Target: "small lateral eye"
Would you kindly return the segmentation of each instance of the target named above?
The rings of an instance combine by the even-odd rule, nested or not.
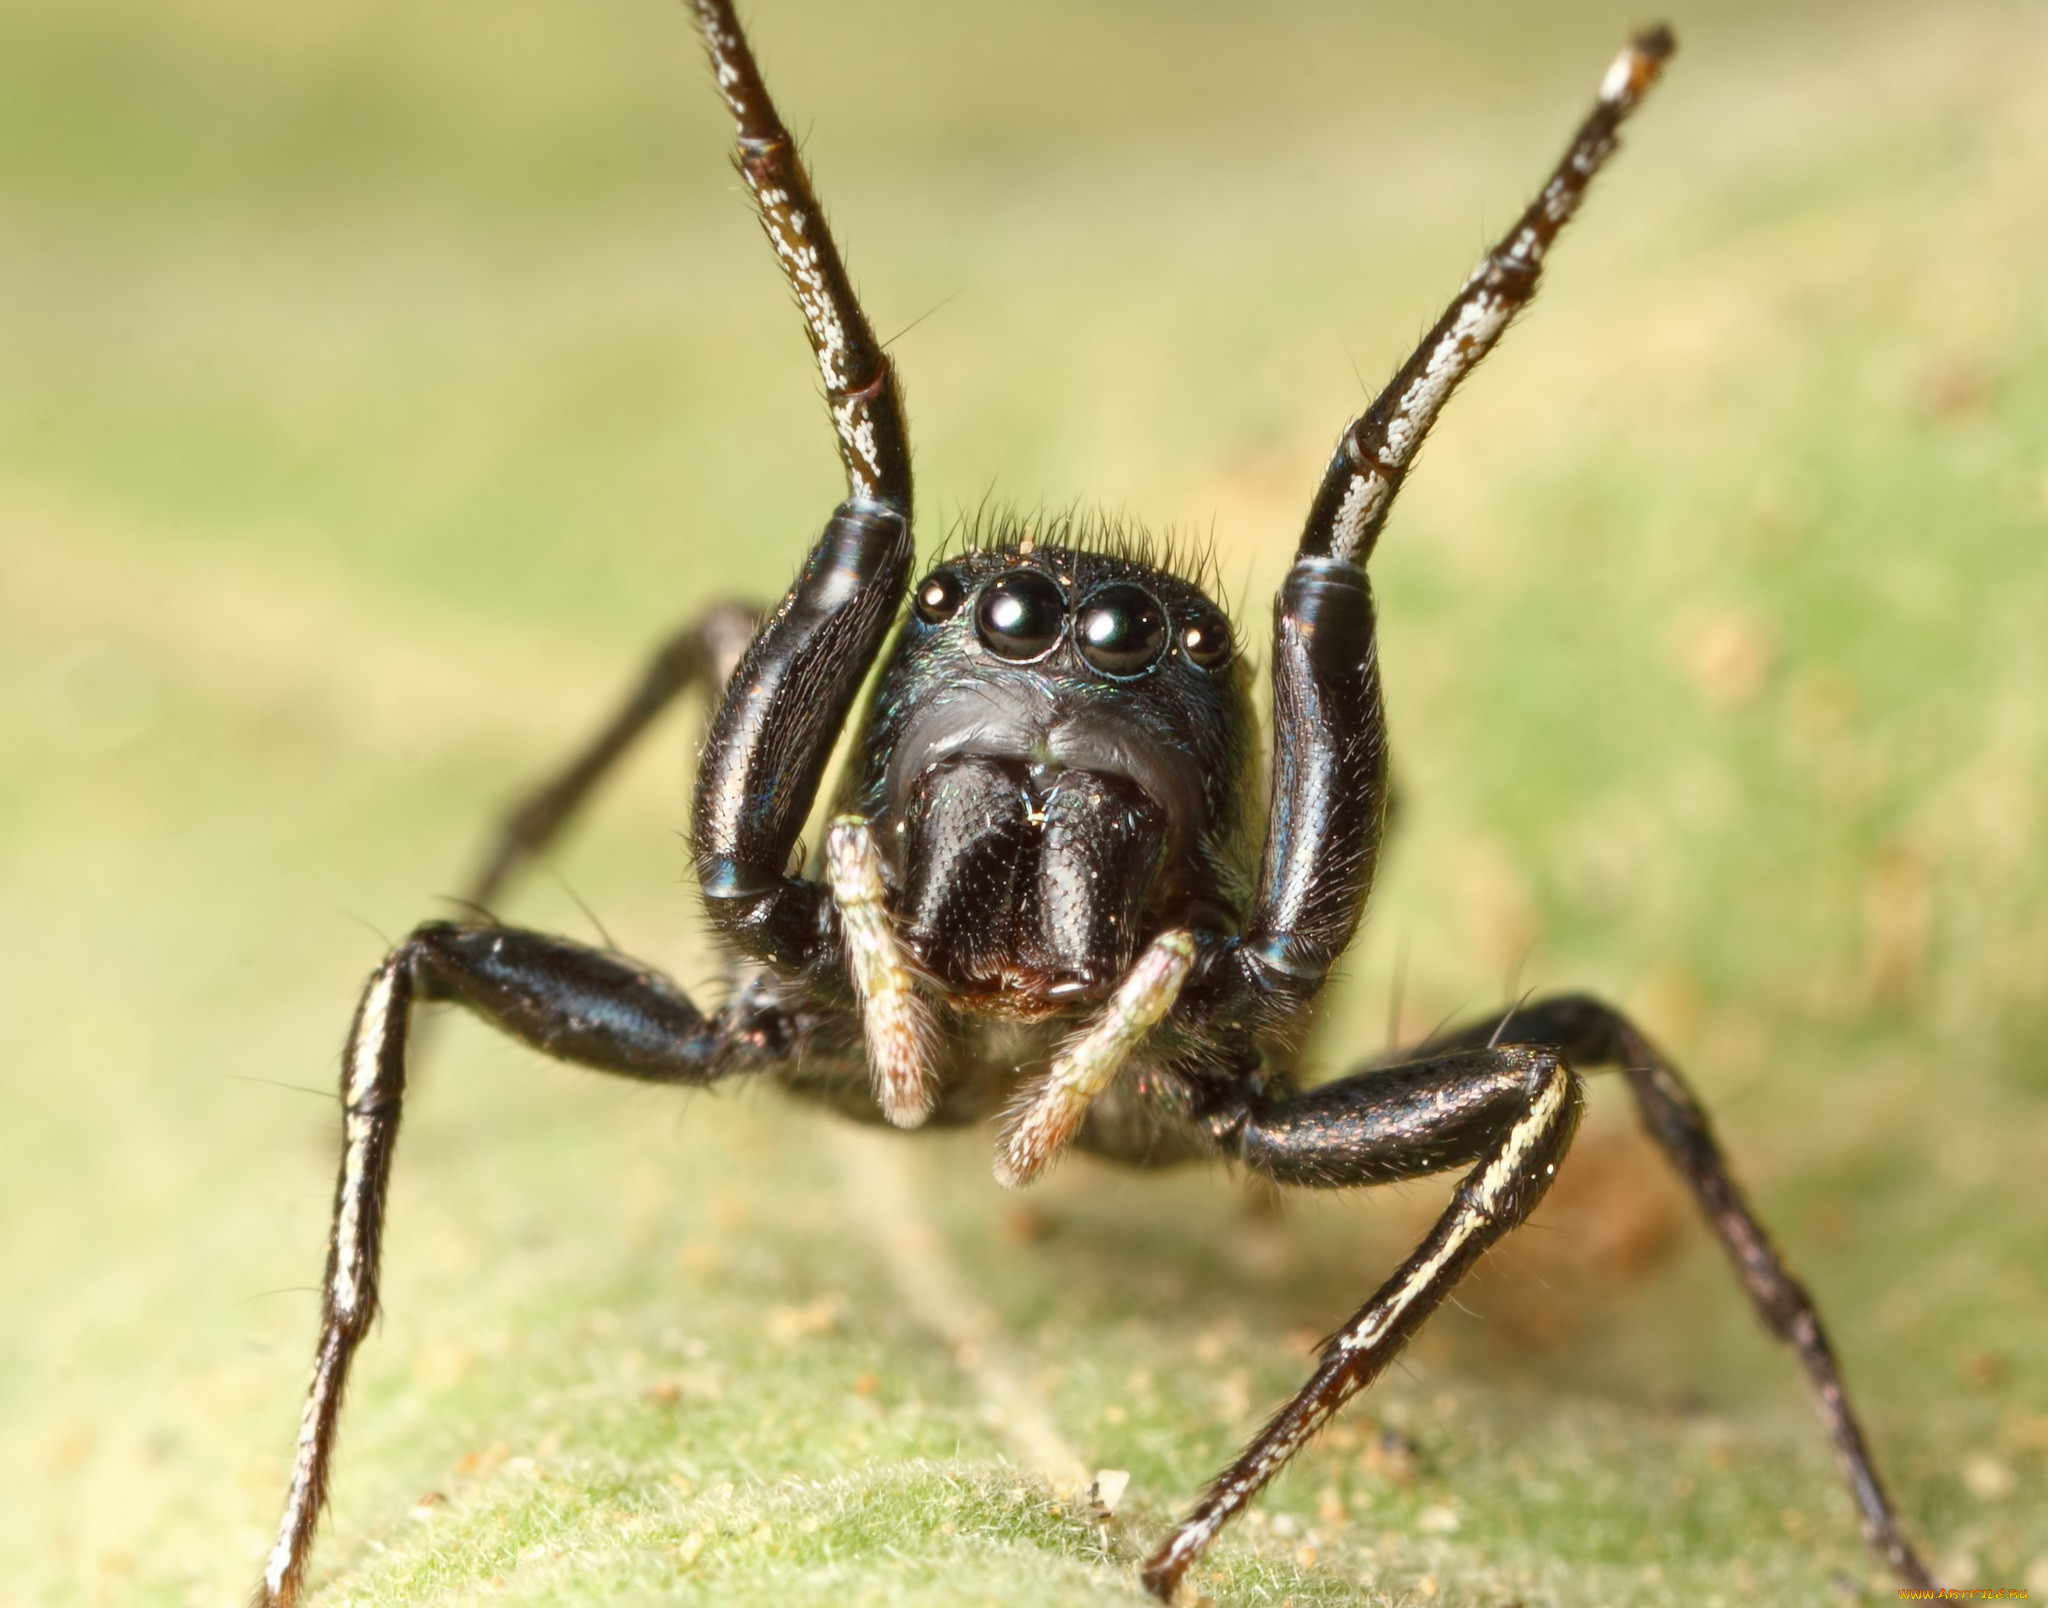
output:
[[[1180,631],[1180,643],[1189,659],[1200,668],[1213,670],[1227,664],[1234,651],[1229,624],[1219,616],[1203,614],[1188,621]]]
[[[1065,600],[1061,587],[1043,572],[1029,568],[1010,571],[994,580],[982,591],[976,611],[976,627],[983,642],[996,656],[1015,662],[1027,662],[1044,656],[1058,643],[1064,626]]]
[[[949,570],[941,569],[934,572],[919,584],[915,596],[915,611],[923,622],[936,624],[952,617],[964,601],[965,589],[958,575]]]
[[[1163,657],[1170,639],[1166,611],[1148,592],[1132,584],[1113,584],[1094,593],[1081,605],[1076,618],[1076,641],[1082,655],[1094,668],[1111,677],[1128,678],[1146,673]]]

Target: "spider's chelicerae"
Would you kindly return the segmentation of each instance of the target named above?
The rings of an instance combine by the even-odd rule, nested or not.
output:
[[[685,689],[706,688],[716,702],[695,791],[692,848],[707,914],[733,964],[728,1001],[708,1016],[668,979],[611,952],[489,922],[423,924],[379,965],[363,994],[341,1066],[345,1135],[323,1291],[321,1334],[281,1529],[256,1601],[283,1608],[298,1597],[323,1501],[346,1374],[376,1310],[379,1247],[415,1004],[450,1001],[542,1051],[606,1073],[687,1086],[754,1075],[872,1122],[965,1124],[1000,1117],[994,1172],[1013,1188],[1033,1181],[1070,1145],[1140,1167],[1220,1157],[1286,1185],[1338,1189],[1467,1169],[1425,1241],[1322,1346],[1319,1364],[1150,1558],[1143,1581],[1166,1600],[1213,1537],[1344,1403],[1374,1380],[1486,1249],[1524,1220],[1548,1188],[1579,1121],[1582,1073],[1612,1067],[1627,1079],[1649,1132],[1693,1190],[1762,1320],[1803,1363],[1870,1543],[1908,1586],[1931,1585],[1881,1487],[1817,1315],[1733,1181],[1705,1116],[1677,1071],[1626,1017],[1583,995],[1530,1001],[1304,1090],[1296,1053],[1331,971],[1360,925],[1384,824],[1387,754],[1366,563],[1404,477],[1445,401],[1533,296],[1543,260],[1674,45],[1660,28],[1624,48],[1555,172],[1377,399],[1340,435],[1274,607],[1271,778],[1263,789],[1247,666],[1223,610],[1139,545],[1087,540],[1083,524],[1003,528],[912,584],[912,467],[895,375],[851,289],[823,216],[727,0],[694,0],[718,85],[738,125],[738,161],[809,328],[849,484],[784,599],[767,613],[719,607],[676,638],[597,741],[513,816],[472,893],[478,906],[546,842],[642,729]],[[821,857],[802,875],[790,865],[834,744],[886,646]]]

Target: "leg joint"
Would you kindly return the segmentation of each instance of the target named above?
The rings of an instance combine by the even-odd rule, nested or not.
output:
[[[393,954],[391,963],[403,970],[414,1000],[425,1002],[444,1002],[461,997],[454,980],[465,968],[463,963],[477,951],[476,935],[497,931],[493,926],[442,921],[419,924]]]

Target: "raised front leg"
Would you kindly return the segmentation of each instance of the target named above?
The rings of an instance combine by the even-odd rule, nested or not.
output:
[[[1734,1179],[1706,1115],[1679,1072],[1633,1023],[1603,1002],[1578,994],[1539,1000],[1441,1037],[1425,1047],[1425,1053],[1490,1042],[1554,1048],[1584,1071],[1607,1066],[1621,1071],[1630,1083],[1644,1125],[1692,1189],[1767,1330],[1795,1349],[1808,1377],[1840,1467],[1856,1503],[1864,1537],[1908,1588],[1932,1589],[1934,1580],[1912,1547],[1881,1480],[1845,1388],[1838,1363],[1809,1294],[1790,1271]]]
[[[1358,1312],[1324,1343],[1320,1364],[1306,1385],[1270,1419],[1144,1568],[1144,1582],[1161,1600],[1172,1601],[1182,1577],[1221,1528],[1263,1488],[1342,1405],[1376,1378],[1485,1250],[1525,1219],[1552,1183],[1580,1118],[1579,1082],[1560,1056],[1543,1048],[1483,1047],[1448,1051],[1407,1065],[1361,1073],[1286,1099],[1254,1097],[1211,1114],[1210,1123],[1227,1150],[1279,1183],[1309,1187],[1346,1187],[1414,1178],[1471,1165],[1471,1170],[1427,1238]]]
[[[1254,1028],[1286,1031],[1303,1023],[1331,970],[1354,936],[1375,873],[1386,809],[1387,740],[1378,673],[1374,611],[1367,576],[1356,564],[1323,557],[1302,557],[1289,572],[1276,601],[1273,664],[1274,761],[1267,835],[1257,891],[1240,939],[1227,953],[1213,985],[1223,993],[1219,1014]]]
[[[847,474],[849,495],[831,517],[795,583],[742,659],[718,711],[699,777],[694,814],[695,863],[713,925],[741,954],[794,971],[810,965],[830,946],[830,905],[822,887],[790,873],[789,861],[835,741],[903,599],[914,551],[910,527],[912,485],[907,433],[893,369],[859,305],[794,145],[774,106],[728,0],[696,0],[695,10],[720,90],[736,120],[739,165],[804,316]]]
[[[893,367],[860,306],[792,137],[775,108],[730,0],[694,0],[694,9],[718,87],[735,120],[738,165],[761,215],[761,222],[799,304],[819,368],[848,480],[850,502],[862,505],[882,504],[909,513],[912,481],[907,432]]]
[[[1404,477],[1452,391],[1491,350],[1512,319],[1532,299],[1547,252],[1616,145],[1618,128],[1653,82],[1675,45],[1668,31],[1657,28],[1634,39],[1608,68],[1591,111],[1536,199],[1481,263],[1414,353],[1369,407],[1345,429],[1314,498],[1293,565],[1276,600],[1274,659],[1274,764],[1266,849],[1255,899],[1238,942],[1204,980],[1209,1009],[1221,1018],[1286,1034],[1297,1025],[1356,931],[1375,871],[1386,805],[1386,742],[1374,642],[1372,603],[1364,569]]]
[[[1453,390],[1488,354],[1518,312],[1533,298],[1548,249],[1575,213],[1592,179],[1616,149],[1619,127],[1655,81],[1676,45],[1670,30],[1658,26],[1633,38],[1608,68],[1592,108],[1535,200],[1473,271],[1463,288],[1395,377],[1341,436],[1310,510],[1299,546],[1301,556],[1328,556],[1363,565],[1369,557],[1407,471]]]
[[[797,581],[754,640],[733,677],[713,723],[697,780],[692,824],[695,865],[711,922],[742,955],[798,972],[835,949],[826,888],[793,872],[791,858],[841,727],[897,612],[914,554],[907,519],[889,509],[862,510],[849,503],[837,510]]]
[[[254,1608],[287,1608],[297,1599],[326,1494],[339,1409],[353,1357],[375,1316],[384,1210],[406,1079],[408,1028],[416,1001],[454,1001],[543,1052],[603,1071],[655,1082],[699,1085],[777,1057],[791,1049],[797,1025],[780,1018],[726,1012],[708,1020],[669,979],[615,955],[540,934],[494,926],[435,923],[418,928],[373,973],[354,1020],[340,1068],[344,1138],[322,1294],[320,1336],[279,1535],[252,1601]]]

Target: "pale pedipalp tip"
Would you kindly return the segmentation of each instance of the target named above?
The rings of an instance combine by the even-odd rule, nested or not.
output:
[[[1018,1101],[1000,1130],[992,1158],[992,1172],[997,1182],[1006,1189],[1021,1189],[1035,1182],[1060,1158],[1078,1130],[1086,1109],[1086,1100],[1076,1103],[1071,1090],[1063,1089],[1055,1078],[1047,1078]]]
[[[1006,1189],[1020,1189],[1028,1186],[1043,1172],[1051,1157],[1038,1130],[1041,1126],[1039,1107],[1035,1104],[1026,1108],[1001,1129],[991,1160],[992,1172],[997,1184]]]
[[[880,1100],[884,1116],[893,1127],[907,1131],[922,1127],[930,1118],[935,1105],[929,1089],[922,1089],[913,1094],[901,1093],[893,1094]]]
[[[274,1585],[271,1578],[267,1575],[258,1581],[245,1602],[244,1608],[293,1608],[297,1593],[295,1583],[283,1582]]]
[[[999,1144],[992,1158],[992,1175],[1000,1187],[1009,1190],[1023,1189],[1035,1181],[1036,1173],[1032,1171],[1020,1170],[1016,1159],[1010,1153],[1007,1147]]]

